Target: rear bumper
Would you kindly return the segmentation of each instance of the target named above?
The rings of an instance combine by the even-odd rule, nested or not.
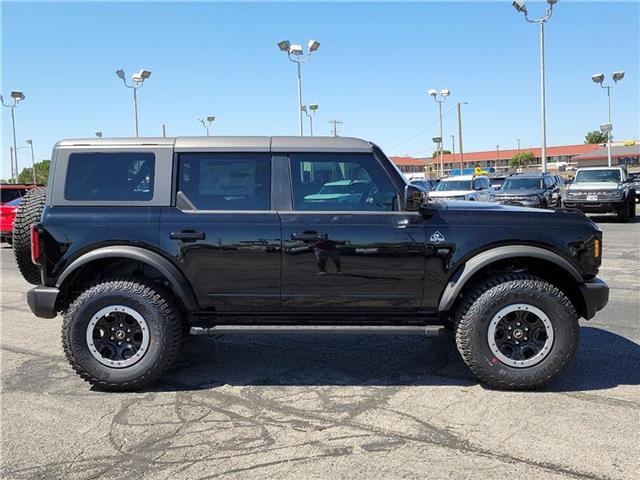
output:
[[[579,285],[578,286],[579,290],[583,300],[584,307],[583,317],[588,320],[595,316],[596,312],[604,308],[608,302],[609,296],[609,287],[605,282],[597,278]]]
[[[31,310],[37,317],[50,319],[56,317],[56,303],[59,291],[56,287],[47,287],[40,285],[33,288],[27,292],[27,301]]]

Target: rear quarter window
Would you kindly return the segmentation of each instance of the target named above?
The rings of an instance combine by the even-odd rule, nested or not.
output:
[[[65,200],[74,201],[151,201],[154,195],[155,155],[149,152],[114,152],[112,153],[73,153],[69,157],[66,175],[64,194]]]

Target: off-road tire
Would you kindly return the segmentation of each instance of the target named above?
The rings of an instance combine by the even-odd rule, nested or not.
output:
[[[179,311],[169,294],[163,291],[161,287],[142,279],[129,279],[125,278],[102,281],[87,288],[72,302],[64,313],[62,329],[62,344],[67,359],[75,371],[86,381],[99,390],[114,391],[130,391],[139,389],[157,379],[172,365],[179,351],[183,332]],[[91,318],[101,309],[110,305],[123,305],[134,309],[143,317],[149,328],[150,343],[145,354],[133,365],[123,368],[112,368],[99,362],[90,351],[86,339],[86,331]]]
[[[555,286],[540,278],[529,274],[504,274],[487,278],[466,291],[463,300],[454,313],[456,325],[456,344],[463,359],[477,378],[488,386],[501,389],[524,390],[539,388],[557,377],[568,365],[574,356],[579,341],[579,326],[576,311],[567,296]],[[511,367],[497,359],[490,349],[488,339],[488,329],[490,321],[497,312],[504,307],[516,303],[528,303],[540,309],[548,316],[554,331],[554,339],[551,350],[543,360],[536,364],[526,368]]]
[[[622,206],[618,208],[616,212],[617,216],[617,220],[622,223],[626,223],[629,221],[630,217],[631,209],[630,204],[627,200]]]
[[[636,216],[636,208],[635,193],[634,195],[630,197],[629,204],[629,217],[631,218],[635,218]]]
[[[41,283],[40,267],[32,263],[31,254],[31,225],[40,221],[45,202],[46,193],[46,189],[36,187],[27,192],[16,214],[12,235],[12,245],[16,262],[19,270],[24,279],[31,284],[37,285]]]

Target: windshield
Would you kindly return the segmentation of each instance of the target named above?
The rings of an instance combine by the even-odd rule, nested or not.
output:
[[[507,179],[502,186],[502,190],[519,190],[542,189],[542,180],[538,178],[514,178],[512,179]]]
[[[472,190],[472,181],[468,180],[459,180],[457,181],[442,181],[436,186],[436,191],[444,191],[465,190]]]
[[[618,183],[620,180],[620,171],[616,169],[610,170],[579,170],[575,178],[575,183],[598,182],[607,182]]]

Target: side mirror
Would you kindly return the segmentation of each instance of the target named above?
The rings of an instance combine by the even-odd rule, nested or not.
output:
[[[406,211],[419,211],[421,206],[425,202],[426,198],[426,192],[421,188],[410,184],[405,186],[404,191],[404,205]]]

